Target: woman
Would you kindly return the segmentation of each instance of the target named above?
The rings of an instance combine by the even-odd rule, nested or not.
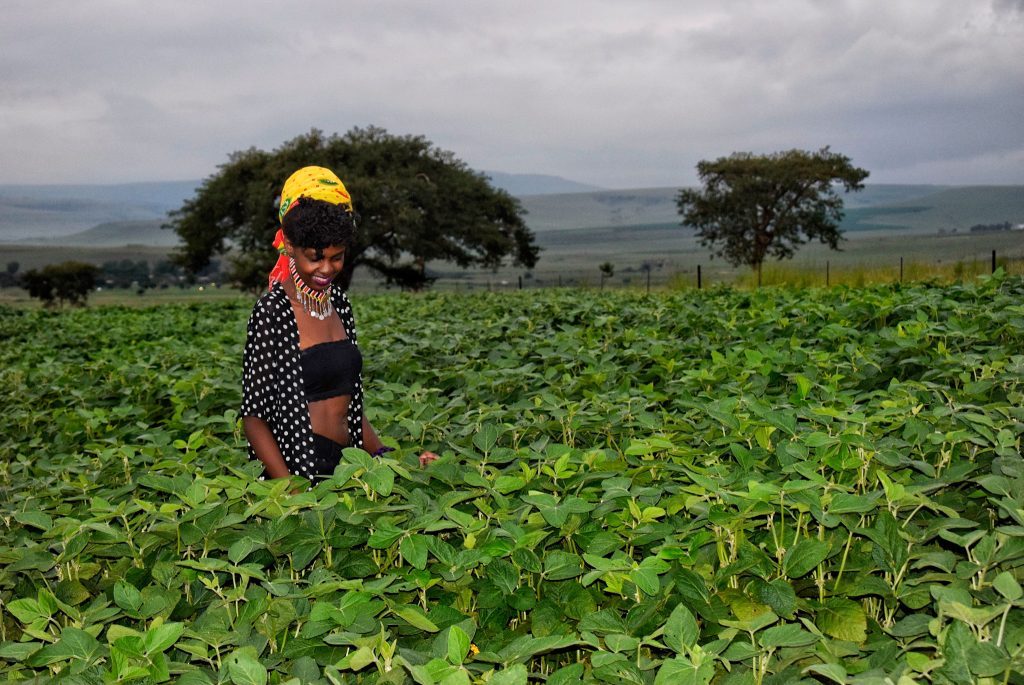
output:
[[[339,178],[326,168],[310,166],[297,171],[284,183],[279,212],[281,226],[274,243],[281,255],[270,276],[269,290],[256,303],[249,321],[243,361],[243,424],[251,456],[263,462],[266,475],[273,478],[300,475],[316,483],[331,476],[345,447],[359,447],[377,457],[393,449],[384,445],[364,415],[361,378],[362,358],[357,342],[353,314],[348,298],[332,281],[340,274],[356,229],[351,198]],[[431,452],[422,453],[419,460],[422,466],[438,458]]]

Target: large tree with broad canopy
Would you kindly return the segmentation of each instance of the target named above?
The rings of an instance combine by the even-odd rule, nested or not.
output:
[[[312,164],[334,170],[350,190],[359,219],[357,233],[338,282],[346,289],[357,266],[365,266],[404,288],[418,289],[430,283],[424,264],[431,261],[449,261],[461,266],[497,267],[507,259],[518,265],[534,267],[540,252],[522,218],[524,213],[518,201],[506,192],[493,187],[486,176],[473,170],[447,150],[440,150],[422,136],[395,136],[378,127],[354,128],[343,135],[325,135],[317,129],[288,141],[270,152],[253,148],[235,153],[197,189],[196,195],[171,214],[169,225],[183,240],[174,260],[193,274],[206,266],[214,255],[231,253],[229,279],[253,291],[266,286],[266,275],[277,257],[271,241],[278,227],[277,204],[283,182],[294,170]]]
[[[677,207],[685,225],[694,227],[703,245],[735,266],[745,264],[756,270],[760,286],[762,264],[767,257],[791,258],[798,246],[814,238],[836,250],[842,237],[839,227],[843,214],[843,199],[838,189],[853,191],[860,190],[869,172],[853,166],[849,158],[831,151],[826,147],[816,152],[793,150],[764,155],[737,153],[711,161],[700,161],[697,166],[702,189],[681,189],[677,197]]]

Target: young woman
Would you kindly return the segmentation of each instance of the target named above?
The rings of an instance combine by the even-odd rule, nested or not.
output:
[[[263,462],[266,476],[276,478],[296,474],[315,482],[331,476],[345,447],[356,447],[378,456],[388,451],[364,415],[361,375],[362,363],[351,306],[345,293],[332,283],[340,273],[356,227],[351,199],[343,184],[332,171],[321,167],[305,167],[294,173],[283,186],[279,212],[281,226],[274,243],[281,255],[270,277],[270,288],[255,304],[248,325],[243,362],[243,424],[251,456]],[[419,459],[424,466],[438,457],[425,451]]]

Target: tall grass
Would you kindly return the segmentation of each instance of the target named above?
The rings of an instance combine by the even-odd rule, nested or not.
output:
[[[779,264],[763,265],[761,277],[761,286],[818,287],[841,285],[856,287],[899,282],[921,282],[949,284],[966,282],[991,273],[991,262],[987,260],[959,260],[955,262],[933,262],[905,261],[902,266],[889,264],[883,265],[861,264],[840,266],[821,264],[817,265]],[[998,258],[996,265],[1009,275],[1024,275],[1024,259]],[[757,273],[752,271],[739,271],[730,285],[742,288],[757,288]]]

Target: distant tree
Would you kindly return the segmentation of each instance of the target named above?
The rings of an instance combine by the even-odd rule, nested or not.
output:
[[[0,273],[0,287],[12,287],[18,285],[18,278],[17,274],[20,267],[19,261],[9,261],[6,266],[6,270]]]
[[[171,284],[179,283],[183,274],[181,267],[166,259],[157,261],[153,268],[153,281],[162,287],[166,287]]]
[[[217,173],[205,180],[195,196],[173,213],[169,225],[183,240],[174,260],[193,274],[202,269],[214,255],[232,252],[229,278],[252,290],[265,287],[266,275],[277,256],[270,243],[279,225],[275,204],[285,178],[304,165],[321,165],[336,171],[351,192],[359,219],[355,243],[349,251],[339,283],[347,288],[355,268],[364,265],[403,287],[420,288],[430,283],[425,264],[434,260],[451,261],[463,267],[476,266],[495,268],[510,258],[515,265],[533,267],[539,255],[532,234],[523,221],[521,205],[509,193],[492,187],[485,176],[471,169],[450,152],[436,148],[422,136],[394,136],[379,128],[355,128],[344,135],[325,135],[318,130],[293,138],[271,153],[253,148],[233,153]]]
[[[109,285],[118,288],[147,287],[152,285],[149,263],[145,260],[120,259],[122,260],[110,260],[103,263],[100,268],[101,272],[101,279]]]
[[[694,227],[703,245],[735,266],[746,264],[756,271],[759,286],[763,261],[769,256],[781,259],[792,257],[799,245],[814,239],[838,249],[843,202],[839,188],[849,191],[861,190],[869,172],[853,166],[848,157],[832,152],[826,147],[816,152],[793,150],[765,155],[738,153],[712,161],[701,161],[696,165],[703,189],[682,189],[677,196],[677,206],[685,224]]]
[[[613,277],[614,273],[614,265],[610,262],[603,262],[599,267],[601,274],[601,289],[603,290],[604,283],[607,278]]]
[[[95,288],[99,269],[95,265],[76,261],[67,261],[62,263],[49,265],[39,270],[34,269],[24,273],[21,280],[22,287],[27,290],[30,296],[39,299],[47,306],[62,305],[66,302],[72,305],[84,305],[90,292]]]

